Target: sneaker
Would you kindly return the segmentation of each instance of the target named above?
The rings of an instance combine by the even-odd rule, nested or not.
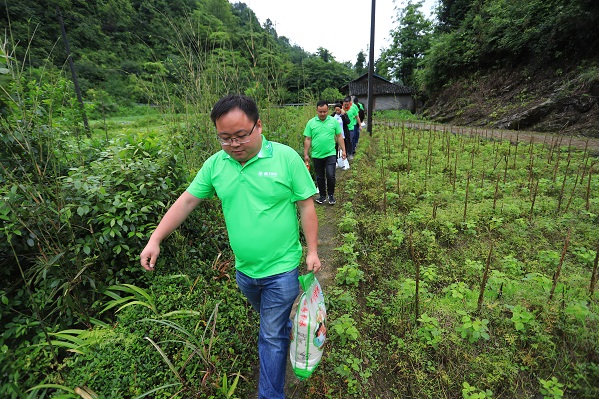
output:
[[[328,202],[330,205],[334,205],[336,202],[336,201],[333,195],[330,195],[329,198]]]
[[[322,204],[326,201],[326,197],[325,196],[321,196],[317,198],[316,197],[315,202],[317,202],[318,204]]]

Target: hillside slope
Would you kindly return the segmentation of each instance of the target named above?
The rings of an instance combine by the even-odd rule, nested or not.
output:
[[[423,116],[438,122],[469,126],[484,126],[505,129],[560,133],[567,135],[599,138],[599,62],[595,60],[576,67],[557,66],[534,70],[530,68],[499,69],[487,72],[480,72],[465,78],[461,78],[447,85],[424,103]]]

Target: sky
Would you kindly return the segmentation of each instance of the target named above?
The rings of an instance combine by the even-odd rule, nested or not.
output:
[[[358,54],[363,49],[367,62],[369,55],[368,50],[370,43],[371,0],[343,0],[336,2],[327,2],[320,0],[230,0],[231,3],[243,2],[254,11],[261,25],[268,19],[272,21],[278,35],[287,37],[291,44],[296,44],[309,53],[315,53],[319,47],[326,48],[338,62],[350,61],[354,65]],[[382,49],[390,46],[390,37],[389,32],[396,27],[397,12],[396,6],[404,6],[407,0],[377,0],[375,7],[375,60],[379,58]],[[435,5],[437,0],[424,0],[423,11],[427,18]]]

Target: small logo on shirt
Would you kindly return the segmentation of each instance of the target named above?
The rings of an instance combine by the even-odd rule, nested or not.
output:
[[[258,176],[269,177],[274,177],[278,176],[278,174],[277,172],[273,172],[259,171],[258,174]]]

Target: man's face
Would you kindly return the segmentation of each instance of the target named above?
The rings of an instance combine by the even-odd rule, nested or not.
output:
[[[255,124],[244,112],[239,109],[233,109],[216,120],[216,129],[218,137],[226,141],[230,141],[230,145],[225,145],[221,142],[222,149],[234,159],[243,164],[253,157],[260,151],[262,143],[261,132],[262,134],[261,121],[259,118]]]
[[[328,114],[328,106],[326,105],[321,105],[323,106],[318,106],[317,109],[318,118],[322,121],[324,121],[326,118]]]
[[[351,106],[351,102],[345,101],[343,103],[343,109],[347,111]]]
[[[335,107],[335,113],[339,115],[339,113],[340,115],[342,110],[341,107]]]

